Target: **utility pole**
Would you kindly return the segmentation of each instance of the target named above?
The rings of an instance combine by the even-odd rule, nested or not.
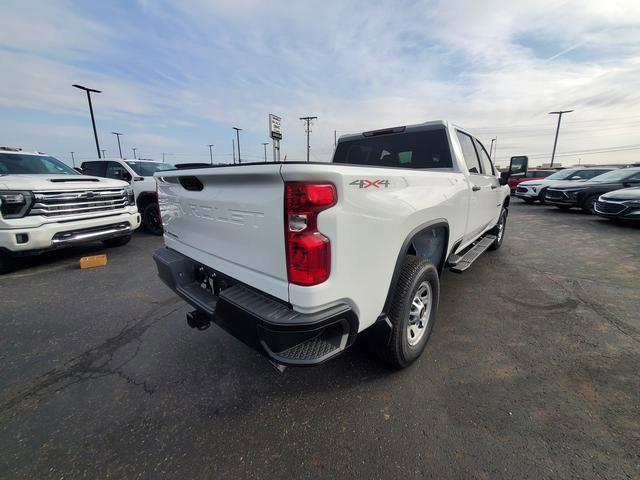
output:
[[[233,164],[237,163],[236,162],[235,149],[235,141],[236,140],[232,139],[232,146]]]
[[[301,117],[298,119],[305,121],[306,125],[307,145],[307,162],[309,162],[310,149],[310,145],[309,140],[311,129],[310,131],[311,123],[312,121],[318,118],[319,117],[313,116],[309,116],[305,117]]]
[[[547,113],[549,114],[554,114],[558,115],[558,121],[555,136],[552,154],[550,165],[550,167],[553,167],[557,143],[562,115],[565,113],[570,113],[574,111],[572,110],[567,110],[563,111],[555,111]]]
[[[121,160],[123,158],[122,155],[121,146],[119,137],[124,134],[117,132],[112,132],[112,134],[116,135],[118,143],[119,152]]]
[[[106,149],[103,149],[101,150],[102,154],[102,158],[105,158],[106,156]]]
[[[102,93],[100,90],[93,89],[76,84],[71,86],[86,91],[90,112],[91,119],[98,156],[100,159],[100,148],[97,133],[94,115],[92,106],[91,97],[91,93]]]
[[[495,143],[494,141],[493,157],[490,158],[494,160],[494,164],[495,163],[495,159],[497,155],[497,135],[494,139]]]
[[[337,132],[338,131],[334,130],[334,148],[338,147],[337,146]]]
[[[162,162],[165,163],[165,152],[162,152]]]
[[[75,169],[75,164],[74,153],[73,151],[69,152],[71,153],[72,163],[72,164]]]
[[[262,144],[264,148],[264,158],[265,164],[267,161],[267,148],[268,142],[263,142]]]
[[[237,139],[238,158],[238,163],[241,163],[240,142],[239,137],[239,131],[243,130],[242,129],[237,127],[231,127],[236,131]]]
[[[212,166],[213,164],[213,160],[212,147],[216,145],[212,144],[208,144],[208,145],[210,152],[210,160]]]
[[[136,152],[137,148],[132,147],[133,155],[134,155],[134,159],[137,159],[136,154]]]

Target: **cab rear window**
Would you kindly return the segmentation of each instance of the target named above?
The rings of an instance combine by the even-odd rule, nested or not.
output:
[[[334,155],[333,163],[387,167],[420,169],[441,168],[452,168],[452,161],[445,129],[435,129],[433,130],[388,134],[343,141],[339,143]]]

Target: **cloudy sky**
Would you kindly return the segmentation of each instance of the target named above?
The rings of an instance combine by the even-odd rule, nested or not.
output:
[[[576,110],[564,117],[558,149],[563,164],[627,161],[640,161],[640,1],[549,1],[335,1],[273,2],[253,0],[109,1],[97,2],[2,0],[0,39],[0,144],[47,151],[70,163],[70,150],[79,158],[96,157],[85,95],[70,85],[81,83],[104,91],[93,98],[101,146],[112,156],[118,154],[113,130],[123,132],[123,153],[130,157],[134,146],[142,156],[175,162],[208,161],[208,144],[213,142],[216,160],[231,161],[233,126],[240,126],[243,159],[261,160],[262,142],[267,141],[267,114],[272,112],[283,116],[283,153],[289,161],[305,159],[305,132],[300,116],[318,116],[311,135],[311,160],[328,161],[332,155],[334,130],[339,134],[445,118],[472,130],[487,145],[497,136],[497,162],[504,163],[511,155],[527,154],[536,162],[549,161],[556,119],[546,112],[562,109]]]

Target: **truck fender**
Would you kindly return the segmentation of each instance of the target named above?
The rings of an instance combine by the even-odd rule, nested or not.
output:
[[[383,315],[389,309],[396,284],[406,255],[411,254],[423,257],[436,266],[440,275],[443,271],[448,251],[449,239],[449,225],[445,219],[437,219],[421,225],[412,230],[404,241],[399,251],[384,306],[384,310]]]

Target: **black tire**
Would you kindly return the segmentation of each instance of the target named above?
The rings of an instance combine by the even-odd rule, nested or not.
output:
[[[594,214],[595,214],[594,207],[596,200],[597,202],[598,195],[592,195],[585,199],[581,208],[585,213]]]
[[[9,273],[15,269],[16,265],[15,259],[3,252],[0,252],[0,275],[4,274]]]
[[[154,235],[163,235],[163,228],[159,208],[156,203],[149,203],[144,209],[142,216],[142,222],[146,230],[150,233]]]
[[[421,257],[406,255],[401,272],[395,287],[392,303],[388,315],[392,328],[390,339],[382,352],[383,359],[396,368],[405,368],[417,359],[422,353],[428,341],[436,319],[439,299],[439,276],[435,266]],[[413,301],[422,289],[427,289],[429,297],[432,301],[417,312],[423,311],[424,322],[410,323],[410,313],[414,310]],[[416,339],[416,343],[411,344],[408,339],[411,334],[410,330],[420,332]],[[423,325],[422,329],[417,325]],[[414,328],[410,329],[411,324]]]
[[[556,205],[557,208],[563,211],[568,211],[572,208],[571,206],[561,205]]]
[[[538,197],[539,202],[543,205],[546,205],[545,196],[546,192],[546,188],[540,191]]]
[[[131,239],[131,235],[125,235],[127,236],[122,236],[109,239],[103,240],[103,244],[107,247],[117,247],[126,245]]]
[[[503,208],[500,215],[498,222],[494,228],[489,232],[496,236],[496,240],[493,242],[489,248],[489,250],[496,250],[501,247],[506,229],[507,220],[508,214],[508,210],[505,208]]]

